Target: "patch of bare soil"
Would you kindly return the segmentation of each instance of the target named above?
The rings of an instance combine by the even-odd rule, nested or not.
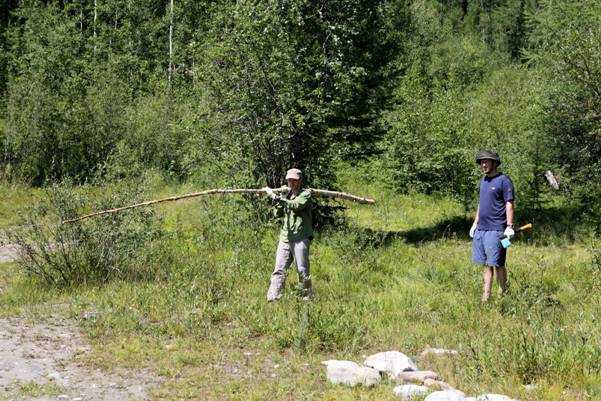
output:
[[[149,390],[161,380],[149,371],[139,370],[114,369],[108,373],[85,365],[82,360],[91,349],[74,324],[55,314],[43,322],[32,322],[22,317],[0,318],[0,400],[47,401],[102,401],[149,400]],[[34,391],[26,391],[32,388],[38,389],[34,396]]]

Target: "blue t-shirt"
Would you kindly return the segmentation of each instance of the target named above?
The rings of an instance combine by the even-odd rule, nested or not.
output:
[[[489,231],[494,230],[503,231],[506,226],[506,203],[514,200],[514,190],[512,182],[508,177],[501,173],[493,177],[484,176],[480,183],[479,219],[477,229]]]

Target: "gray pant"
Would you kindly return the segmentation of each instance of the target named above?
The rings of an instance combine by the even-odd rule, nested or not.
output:
[[[310,274],[309,255],[310,240],[307,238],[299,241],[279,241],[277,249],[275,267],[271,277],[271,283],[267,295],[267,301],[273,301],[279,299],[282,295],[285,285],[287,271],[293,260],[295,263],[301,288],[301,293],[303,298],[310,298],[312,295],[312,286]]]

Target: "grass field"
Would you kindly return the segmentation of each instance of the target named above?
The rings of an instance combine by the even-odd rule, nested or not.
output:
[[[420,369],[436,370],[444,380],[470,395],[499,393],[523,400],[601,400],[601,331],[599,324],[601,277],[597,246],[583,228],[570,232],[558,232],[547,212],[543,221],[532,221],[538,231],[515,241],[508,254],[509,293],[502,298],[495,293],[490,304],[480,305],[481,271],[470,263],[471,244],[466,234],[472,220],[457,203],[447,198],[397,195],[376,184],[367,185],[347,177],[342,184],[346,191],[378,199],[376,206],[347,205],[348,225],[319,232],[311,248],[311,263],[316,296],[310,304],[298,301],[295,272],[290,273],[288,290],[280,303],[266,304],[265,296],[274,259],[278,225],[244,207],[244,199],[233,197],[204,198],[157,206],[163,236],[147,244],[137,266],[154,274],[140,278],[54,290],[22,273],[15,264],[0,265],[0,316],[23,314],[38,316],[57,310],[78,321],[94,346],[88,363],[107,369],[115,365],[127,367],[150,367],[165,380],[152,394],[158,400],[394,400],[393,383],[387,381],[375,388],[349,388],[327,384],[321,360],[346,359],[361,363],[367,354],[396,349],[412,357]],[[41,193],[21,187],[12,191],[3,186],[0,214],[0,228],[14,226],[14,209],[33,200]],[[426,347],[458,349],[459,357],[423,360],[418,354]],[[167,186],[154,182],[147,197],[197,190],[189,186]],[[85,312],[95,312],[95,319],[81,319]],[[534,390],[526,391],[525,384],[535,384]]]

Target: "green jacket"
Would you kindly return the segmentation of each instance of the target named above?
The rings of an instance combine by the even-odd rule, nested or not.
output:
[[[313,233],[312,226],[311,197],[311,192],[308,190],[302,190],[297,197],[290,192],[284,197],[278,199],[275,206],[275,212],[276,216],[283,216],[283,226],[280,233],[280,241],[296,241],[311,237]]]

